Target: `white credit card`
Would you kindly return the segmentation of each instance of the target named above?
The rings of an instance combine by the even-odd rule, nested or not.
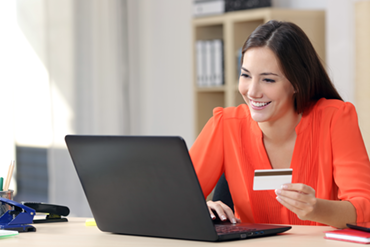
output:
[[[273,190],[281,188],[282,185],[287,183],[291,183],[292,181],[292,170],[293,169],[290,168],[286,169],[273,169],[255,170],[254,177],[253,190]]]

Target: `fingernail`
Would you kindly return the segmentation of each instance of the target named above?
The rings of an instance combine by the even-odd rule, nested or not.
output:
[[[215,215],[211,215],[211,218],[214,219],[217,217]]]
[[[280,203],[281,201],[281,200],[278,195],[276,198]]]
[[[281,194],[281,190],[280,189],[276,189],[275,192],[277,195]]]
[[[287,189],[289,187],[285,184],[284,184],[282,185],[281,186],[282,189]]]
[[[231,218],[231,223],[235,224],[236,222],[237,221],[233,218],[232,220]]]
[[[226,216],[222,215],[221,217],[220,215],[221,220],[226,220]]]

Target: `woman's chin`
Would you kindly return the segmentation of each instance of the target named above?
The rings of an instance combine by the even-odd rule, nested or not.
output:
[[[264,114],[253,114],[252,112],[251,116],[254,121],[260,123],[268,121],[268,117]]]

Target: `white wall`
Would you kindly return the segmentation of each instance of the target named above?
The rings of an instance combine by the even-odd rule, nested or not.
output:
[[[48,71],[45,66],[46,57],[44,40],[45,34],[43,26],[44,20],[43,9],[44,5],[42,0],[27,1],[19,0],[22,4],[22,8],[17,8],[16,0],[8,0],[6,1],[0,1],[0,63],[1,70],[0,77],[1,90],[0,105],[2,119],[0,123],[0,147],[1,151],[0,160],[0,176],[5,177],[11,159],[15,159],[15,145],[20,145],[36,147],[48,147],[51,142],[51,127]],[[24,10],[32,7],[32,11],[26,15],[22,15]],[[11,189],[15,189],[15,180],[12,179]]]
[[[138,84],[134,95],[136,103],[141,106],[134,109],[140,128],[134,128],[132,132],[147,135],[180,135],[191,145],[194,140],[193,118],[192,57],[191,45],[192,37],[191,24],[192,0],[175,1],[171,0],[128,0],[130,51],[130,85]]]
[[[354,13],[353,0],[327,0],[326,23],[326,45],[327,69],[330,77],[334,83],[338,91],[345,101],[349,101],[355,104],[355,77],[354,73],[355,63],[355,52]]]
[[[12,87],[13,89],[13,76],[17,73],[16,66],[17,61],[13,54],[16,51],[13,45],[14,41],[13,37],[16,36],[16,15],[15,3],[11,1],[0,1],[0,57],[0,100],[0,112],[1,116],[0,127],[0,148],[1,152],[0,159],[0,177],[4,177],[5,180],[10,162],[15,156],[13,131],[14,127],[13,122],[14,115],[13,113],[14,97]]]
[[[191,0],[176,3],[170,0],[154,1],[120,1],[129,4],[129,16],[112,13],[123,6],[113,6],[117,1],[104,2],[100,0],[75,2],[71,1],[37,0],[17,0],[3,10],[12,10],[13,16],[6,19],[1,23],[12,23],[11,28],[19,32],[21,36],[15,41],[24,40],[24,45],[20,46],[12,40],[14,49],[9,54],[9,59],[15,54],[9,75],[14,76],[17,71],[23,77],[10,81],[2,80],[4,88],[15,83],[16,97],[11,97],[10,93],[3,96],[4,115],[8,115],[11,121],[13,105],[16,120],[2,123],[4,130],[14,129],[7,141],[3,137],[2,142],[9,150],[10,158],[14,157],[14,144],[49,148],[49,198],[51,202],[70,206],[73,215],[89,215],[89,211],[76,175],[65,147],[64,138],[65,134],[129,134],[152,135],[181,135],[191,145],[194,139],[193,132],[191,51]],[[114,55],[120,52],[126,57],[125,50],[130,41],[129,55],[130,63],[126,64]],[[126,40],[122,40],[117,34],[120,30],[127,33]],[[126,20],[130,20],[129,30],[124,30]],[[17,3],[18,24],[15,18],[15,3]],[[5,172],[10,159],[6,162],[2,167]],[[17,104],[5,104],[10,101]],[[113,27],[120,22],[121,26]],[[4,46],[4,50],[10,49]]]

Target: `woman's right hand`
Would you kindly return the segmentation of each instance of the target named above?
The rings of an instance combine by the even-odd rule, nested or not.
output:
[[[221,201],[215,201],[217,202],[211,201],[207,201],[207,204],[210,214],[211,217],[214,221],[216,218],[215,212],[221,220],[222,221],[226,221],[228,218],[231,223],[237,223],[241,222],[241,220],[236,218],[231,208],[229,207]]]

